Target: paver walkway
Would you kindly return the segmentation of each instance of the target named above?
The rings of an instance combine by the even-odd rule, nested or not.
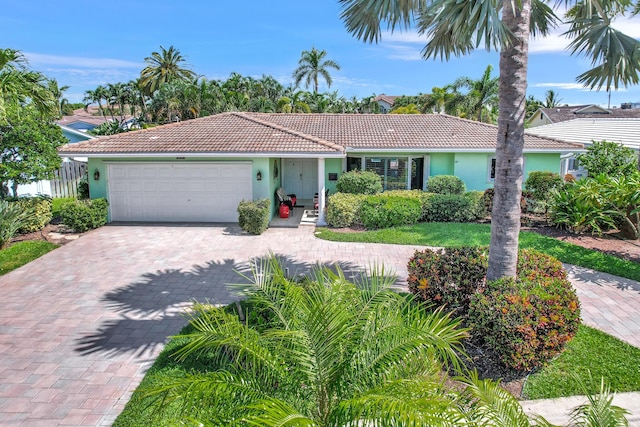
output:
[[[174,226],[106,226],[48,254],[23,267],[0,278],[0,426],[109,426],[115,419],[170,335],[178,332],[185,323],[181,313],[194,299],[226,304],[238,298],[228,284],[242,281],[236,270],[246,271],[249,258],[263,256],[271,252],[284,257],[292,275],[310,269],[314,264],[339,262],[348,274],[378,263],[393,269],[401,279],[398,284],[402,286],[406,275],[406,262],[416,248],[392,245],[325,242],[313,237],[314,227],[301,227],[297,229],[269,229],[261,237],[241,234],[238,227]],[[629,320],[622,313],[640,312],[640,284],[608,281],[578,285],[587,322],[596,321],[600,316],[608,320],[614,332],[620,327],[610,313],[619,312],[621,323]],[[640,346],[639,339],[628,326],[619,334],[632,344]],[[607,307],[607,313],[594,310],[601,306]],[[575,274],[584,276],[589,274],[576,270]],[[595,292],[606,292],[603,298]]]

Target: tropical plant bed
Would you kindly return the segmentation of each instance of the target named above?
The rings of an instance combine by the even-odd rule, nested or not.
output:
[[[12,240],[12,244],[14,243],[28,241],[44,241],[58,245],[63,245],[76,239],[79,235],[79,233],[74,233],[67,229],[64,225],[56,223],[54,221],[48,224],[41,230],[35,232],[16,235]]]

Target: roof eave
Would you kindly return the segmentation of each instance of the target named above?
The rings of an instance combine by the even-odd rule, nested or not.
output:
[[[83,152],[59,152],[59,157],[76,157],[99,158],[162,158],[179,157],[183,158],[187,157],[192,158],[227,158],[231,157],[242,158],[271,158],[275,157],[282,158],[341,158],[345,157],[345,153],[327,152],[302,153],[298,152],[280,152],[258,153],[234,153],[236,152],[222,153],[218,152],[214,153],[207,153],[199,152],[195,153],[187,152],[164,152],[160,153],[154,152],[137,152],[99,153],[95,152],[91,153]]]

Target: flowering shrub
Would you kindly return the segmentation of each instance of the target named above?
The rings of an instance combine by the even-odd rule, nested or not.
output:
[[[507,278],[487,283],[485,287],[471,297],[467,320],[472,329],[472,333],[494,349],[504,365],[517,370],[528,371],[540,366],[561,352],[567,342],[575,336],[580,322],[580,310],[578,298],[560,262],[549,256],[534,251],[522,250],[519,255],[517,279]]]
[[[487,248],[475,247],[463,247],[459,248],[447,248],[440,250],[432,250],[416,251],[408,264],[408,289],[422,300],[437,306],[444,306],[459,316],[465,315],[468,309],[470,298],[483,283],[486,277],[488,253]]]

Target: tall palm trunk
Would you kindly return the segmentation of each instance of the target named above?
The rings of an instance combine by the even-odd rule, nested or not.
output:
[[[497,141],[495,179],[494,184],[495,194],[492,217],[491,237],[487,280],[494,280],[506,276],[515,277],[518,251],[518,240],[520,228],[520,203],[523,172],[524,120],[526,111],[525,104],[527,83],[528,46],[531,4],[531,0],[522,0],[518,2],[503,0],[503,21],[514,35],[512,45],[502,49],[500,56],[500,70],[498,136]],[[513,9],[512,5],[519,4],[520,8]]]

